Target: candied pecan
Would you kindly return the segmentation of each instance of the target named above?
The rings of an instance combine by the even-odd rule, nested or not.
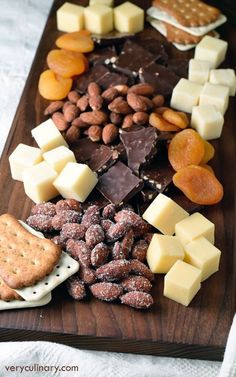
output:
[[[99,207],[97,205],[93,205],[89,207],[88,208],[85,212],[82,218],[81,224],[82,224],[88,228],[92,225],[97,224],[99,224],[101,220],[99,211]]]
[[[118,260],[125,259],[128,257],[124,254],[121,242],[117,241],[116,241],[113,246],[112,251],[112,259],[114,260]]]
[[[85,236],[86,228],[84,225],[75,223],[67,223],[62,226],[61,235],[60,233],[61,238],[65,240],[68,239],[83,239]]]
[[[109,228],[113,225],[115,224],[110,220],[108,219],[102,219],[101,221],[101,225],[105,232],[107,232]]]
[[[122,280],[121,283],[122,286],[124,290],[129,292],[132,291],[138,291],[147,292],[147,293],[151,290],[152,286],[152,285],[149,280],[142,276],[128,276],[128,277]]]
[[[125,294],[120,297],[121,303],[132,307],[138,309],[148,309],[154,302],[152,297],[149,293],[137,291],[133,291]]]
[[[51,241],[52,241],[56,244],[64,248],[65,246],[66,248],[66,244],[65,242],[60,235],[58,235],[54,236],[52,239],[51,237]]]
[[[136,259],[142,262],[144,262],[146,261],[146,257],[148,246],[147,242],[144,240],[138,240],[134,245],[132,249],[132,253],[131,254],[133,259]]]
[[[124,237],[121,243],[123,252],[125,256],[125,257],[127,260],[131,251],[134,240],[134,233],[132,229],[128,229],[127,232]]]
[[[80,202],[74,199],[61,199],[63,200],[59,200],[56,204],[56,213],[58,214],[63,211],[70,210],[76,211],[80,213],[84,212],[83,211],[83,208]]]
[[[118,280],[122,278],[127,277],[130,271],[130,262],[124,259],[120,260],[115,260],[108,263],[100,267],[96,270],[96,275],[98,279],[107,281],[111,281]]]
[[[80,216],[78,212],[71,210],[67,210],[59,213],[52,218],[52,225],[55,230],[61,230],[64,224],[69,223],[76,223],[80,220]]]
[[[146,233],[146,235],[145,233],[143,237],[144,239],[147,243],[148,244],[150,244],[151,241],[153,236],[153,233]]]
[[[26,221],[27,224],[36,230],[44,232],[51,232],[53,229],[53,225],[52,223],[53,219],[54,218],[49,215],[37,214],[35,215],[29,216]]]
[[[115,214],[115,221],[118,223],[122,223],[126,225],[127,226],[137,227],[140,226],[143,220],[142,219],[139,215],[127,208],[128,209],[123,209]]]
[[[151,225],[150,225],[142,219],[142,220],[139,226],[133,227],[134,233],[134,237],[140,237],[140,238],[145,236],[145,234],[149,233],[151,230]]]
[[[78,277],[73,276],[67,280],[67,289],[69,294],[76,300],[81,300],[85,298],[86,294],[86,292],[84,284]]]
[[[99,224],[93,224],[95,225],[91,225],[87,230],[85,234],[85,240],[87,245],[91,248],[95,247],[98,243],[103,242],[103,241],[105,237],[104,232],[102,228]]]
[[[101,300],[108,301],[108,302],[116,300],[118,297],[122,295],[123,291],[121,285],[114,283],[100,282],[102,283],[97,283],[91,286],[90,289],[93,295],[97,298]]]
[[[43,202],[45,203],[35,204],[31,209],[31,215],[35,215],[37,214],[53,216],[56,214],[56,209],[55,204],[54,204],[50,202]]]
[[[108,205],[104,207],[102,212],[102,216],[104,219],[108,219],[113,220],[116,212],[116,208],[114,204],[108,204]]]
[[[80,278],[85,284],[90,285],[94,284],[96,281],[96,274],[94,270],[90,268],[86,267],[85,267],[81,265],[78,273]]]
[[[134,260],[130,260],[130,272],[134,274],[143,276],[149,280],[152,281],[154,280],[154,275],[148,267],[143,263],[136,259],[132,259]]]
[[[90,267],[91,265],[91,252],[90,250],[84,241],[80,240],[78,241],[72,240],[74,239],[69,239],[66,244],[66,249],[72,257],[73,258],[81,263],[82,266],[86,267]]]
[[[99,267],[107,262],[107,259],[110,251],[107,245],[102,242],[100,242],[92,249],[91,254],[91,262],[94,267]]]
[[[127,230],[127,228],[125,224],[121,223],[117,223],[115,224],[110,226],[107,232],[106,233],[106,237],[108,242],[114,242],[123,237]]]

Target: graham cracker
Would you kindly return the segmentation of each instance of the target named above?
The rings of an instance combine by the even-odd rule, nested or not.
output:
[[[50,240],[38,238],[23,227],[14,216],[8,214],[0,215],[0,276],[2,279],[10,288],[15,289],[35,285],[35,283],[43,279],[46,275],[50,274],[53,269],[60,259],[61,253],[61,247],[55,244]]]
[[[186,1],[182,0],[154,0],[152,5],[157,7],[173,17],[182,25],[188,27],[204,26],[209,24],[217,20],[221,13],[218,9],[212,6],[208,5],[203,2],[199,0],[190,0]]]

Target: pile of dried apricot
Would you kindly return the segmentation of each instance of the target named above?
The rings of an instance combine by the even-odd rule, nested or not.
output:
[[[38,88],[42,97],[49,100],[59,100],[65,98],[71,89],[72,85],[72,78],[85,72],[88,68],[88,61],[84,53],[91,52],[94,48],[94,43],[87,30],[80,30],[82,31],[64,34],[56,40],[56,45],[61,49],[54,49],[49,52],[47,56],[47,62],[49,69],[43,72],[40,76]]]
[[[171,164],[176,173],[173,177],[173,182],[186,196],[190,201],[203,205],[208,205],[217,203],[223,198],[223,188],[221,184],[215,176],[212,168],[206,163],[214,157],[215,151],[213,146],[207,141],[202,139],[198,133],[192,129],[185,129],[174,136],[169,145],[168,152],[168,157]]]

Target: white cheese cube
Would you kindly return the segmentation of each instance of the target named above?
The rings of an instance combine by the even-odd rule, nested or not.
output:
[[[188,78],[191,82],[195,82],[199,84],[204,84],[208,81],[209,77],[210,69],[210,62],[209,62],[205,60],[200,60],[192,59],[189,61],[189,65]]]
[[[144,28],[144,11],[143,9],[128,1],[127,1],[114,8],[114,23],[115,29],[119,31],[119,32],[136,33],[142,31]]]
[[[192,82],[186,79],[181,78],[173,90],[171,100],[171,107],[184,112],[191,113],[192,111],[193,106],[194,106],[198,105],[200,94],[203,88],[203,86],[197,83]]]
[[[164,281],[164,296],[165,296],[183,305],[188,306],[201,287],[201,271],[197,268],[182,261],[178,260],[169,271],[165,276]]]
[[[236,92],[236,78],[235,71],[232,69],[216,69],[210,71],[210,75],[209,82],[213,84],[217,84],[221,85],[228,86],[230,90],[229,94],[230,96],[234,96]]]
[[[44,153],[43,156],[44,160],[48,162],[47,163],[53,167],[59,174],[68,162],[76,162],[76,160],[74,154],[71,150],[64,146],[60,146],[56,148]]]
[[[200,105],[213,105],[224,115],[227,109],[229,101],[229,87],[221,85],[217,85],[209,83],[205,83],[205,84],[202,91],[200,95],[199,104]]]
[[[93,33],[100,34],[104,34],[108,33],[113,30],[113,9],[107,6],[99,4],[95,4],[97,5],[92,5],[87,7],[84,11],[85,23],[85,28],[91,32]]]
[[[220,39],[209,36],[204,36],[200,42],[197,45],[195,49],[195,53],[194,58],[200,60],[206,60],[210,62],[211,66],[211,68],[215,68],[217,67],[224,61],[227,50],[228,44],[227,42]]]
[[[48,120],[42,123],[38,126],[33,129],[32,129],[31,133],[36,142],[43,152],[45,152],[55,148],[58,146],[63,145],[67,147],[68,147],[68,145],[63,137],[57,128],[52,120],[53,119],[48,119]]]
[[[90,0],[89,5],[101,4],[104,5],[111,7],[113,7],[114,3],[114,1],[112,0]]]
[[[192,111],[191,122],[191,127],[197,130],[201,137],[206,140],[210,140],[215,139],[220,137],[222,132],[224,121],[223,115],[217,110],[215,106],[211,105],[201,105],[199,106],[194,106]]]
[[[147,222],[155,227],[165,235],[173,235],[175,231],[175,224],[188,217],[190,215],[186,211],[171,199],[163,194],[159,194],[149,206],[144,213],[143,217]]]
[[[186,262],[200,269],[201,271],[201,281],[205,280],[219,269],[219,265],[221,253],[220,250],[213,245],[204,237],[200,237],[196,239],[185,245],[185,262]]]
[[[27,169],[23,173],[23,179],[24,189],[27,196],[36,203],[41,203],[49,200],[57,196],[58,192],[54,186],[53,183],[57,176],[57,172],[46,162],[44,161]]]
[[[54,185],[58,191],[64,198],[68,198],[75,199],[81,202],[84,202],[90,193],[96,185],[98,181],[97,176],[86,164],[81,164],[73,162],[69,162],[61,172],[57,178],[54,182]]]
[[[84,7],[74,4],[67,2],[65,2],[57,11],[56,15],[57,19],[57,29],[64,32],[75,32],[80,30],[84,28]]]
[[[22,181],[22,174],[25,169],[35,165],[42,161],[42,153],[40,149],[38,148],[33,147],[20,143],[15,149],[9,157],[10,168],[11,172],[12,178],[16,180]]]
[[[175,234],[179,239],[184,246],[188,243],[197,238],[201,236],[205,237],[208,241],[214,244],[214,237],[215,225],[200,213],[197,212],[179,222],[175,225]]]
[[[149,267],[153,273],[167,273],[177,260],[184,260],[184,250],[182,245],[177,237],[164,235],[154,234],[150,244],[147,251],[147,260]]]

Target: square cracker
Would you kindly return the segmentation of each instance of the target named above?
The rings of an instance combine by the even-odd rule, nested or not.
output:
[[[20,224],[16,218],[8,214],[0,215],[0,276],[9,287],[15,289],[34,285],[38,281],[42,280],[46,275],[50,274],[53,269],[59,260],[61,255],[61,247],[60,247],[49,240],[39,238],[29,232]]]
[[[169,42],[183,44],[183,45],[192,44],[196,44],[200,42],[200,40],[206,35],[200,36],[196,36],[186,32],[172,25],[165,22],[164,23],[164,24],[166,28],[166,37]],[[210,32],[206,34],[208,35],[212,35],[213,37],[213,32]]]
[[[217,20],[221,13],[217,8],[210,6],[199,0],[191,0],[187,1],[181,0],[154,0],[152,5],[157,7],[173,17],[182,25],[189,27],[193,27],[206,25],[211,23]]]
[[[15,291],[6,285],[2,279],[0,277],[0,300],[7,301],[19,300],[23,300],[23,298]]]

